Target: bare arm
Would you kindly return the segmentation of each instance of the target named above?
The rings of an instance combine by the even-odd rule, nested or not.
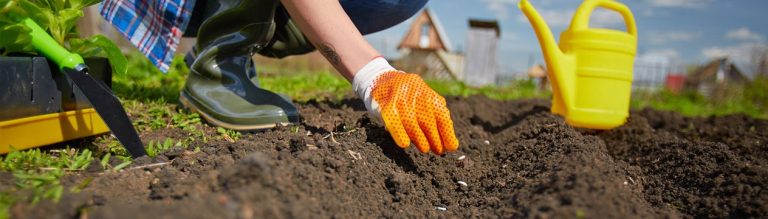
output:
[[[329,62],[334,66],[336,70],[350,82],[353,80],[355,73],[375,57],[380,56],[380,53],[373,48],[366,40],[354,25],[341,6],[338,0],[281,0],[284,5],[293,19],[302,31]]]

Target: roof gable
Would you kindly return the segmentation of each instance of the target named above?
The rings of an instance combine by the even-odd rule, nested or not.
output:
[[[437,16],[429,9],[425,9],[414,18],[408,31],[401,41],[398,47],[400,49],[404,48],[415,49],[440,50],[449,51],[454,50]],[[422,33],[425,25],[428,25],[428,33]],[[427,43],[425,44],[425,39]]]

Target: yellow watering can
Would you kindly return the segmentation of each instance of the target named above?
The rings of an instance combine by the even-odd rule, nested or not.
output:
[[[561,34],[559,48],[544,20],[527,0],[521,0],[518,5],[531,22],[542,48],[547,65],[549,78],[552,82],[553,97],[552,112],[564,116],[568,124],[577,127],[596,129],[611,129],[624,124],[628,116],[631,89],[632,73],[637,44],[637,30],[635,20],[628,6],[612,0],[585,0],[577,10],[569,28]],[[598,6],[615,11],[622,15],[627,28],[626,32],[617,30],[589,28],[589,20],[592,13]]]

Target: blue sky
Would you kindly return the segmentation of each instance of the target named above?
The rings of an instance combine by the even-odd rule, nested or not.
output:
[[[750,54],[757,48],[768,48],[768,1],[764,0],[623,0],[632,10],[637,21],[639,35],[638,56],[660,56],[669,57],[677,65],[699,64],[716,57],[731,56],[743,68],[750,68],[749,63]],[[496,19],[500,21],[502,34],[499,45],[499,62],[504,72],[511,73],[524,71],[527,67],[530,57],[533,56],[536,63],[543,63],[539,46],[532,28],[517,7],[518,0],[432,0],[426,6],[436,13],[455,48],[463,48],[469,18]],[[582,1],[576,0],[529,0],[544,17],[557,38],[561,32],[567,28],[574,11]],[[396,47],[410,23],[410,20],[387,30],[367,36],[370,42],[387,56],[397,56]],[[605,10],[594,13],[592,21],[592,25],[612,28],[622,28],[624,22],[618,14]]]

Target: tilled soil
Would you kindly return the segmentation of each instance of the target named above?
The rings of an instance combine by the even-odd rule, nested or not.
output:
[[[358,100],[346,100],[339,103],[311,102],[299,105],[304,121],[297,128],[282,127],[257,133],[244,134],[239,141],[213,140],[194,143],[189,150],[174,149],[154,158],[140,158],[125,171],[104,173],[97,169],[68,175],[63,183],[75,186],[88,178],[93,180],[79,193],[66,193],[59,203],[44,202],[33,206],[21,204],[12,209],[13,216],[20,218],[291,218],[420,218],[429,217],[470,218],[477,217],[534,218],[723,218],[768,218],[768,121],[754,119],[741,115],[701,118],[682,117],[678,114],[647,109],[632,113],[627,125],[610,131],[596,131],[576,129],[566,125],[561,117],[549,113],[549,103],[544,100],[498,101],[477,97],[448,99],[461,145],[460,150],[442,157],[418,152],[413,147],[403,151],[395,145],[382,126],[370,121]],[[176,129],[164,129],[142,134],[144,139],[184,138],[188,133]],[[168,165],[147,165],[163,162]]]

